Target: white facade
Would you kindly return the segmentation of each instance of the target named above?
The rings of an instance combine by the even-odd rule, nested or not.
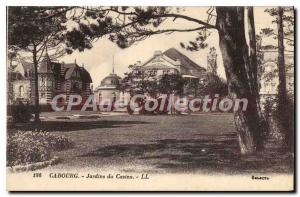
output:
[[[31,95],[31,91],[30,81],[28,80],[17,80],[12,83],[13,89],[13,101],[20,100],[28,100],[29,102]]]
[[[262,102],[268,97],[274,97],[278,92],[278,86],[279,82],[278,73],[278,67],[277,63],[278,59],[278,51],[274,50],[276,51],[263,51],[263,57],[264,55],[262,66],[263,70],[260,82],[261,86],[260,91]],[[293,53],[286,53],[285,55],[286,77],[286,85],[288,92],[292,95],[294,95],[294,57]]]

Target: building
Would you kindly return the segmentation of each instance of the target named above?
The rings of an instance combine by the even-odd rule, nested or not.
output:
[[[98,87],[95,88],[94,95],[96,96],[96,100],[98,104],[105,104],[105,102],[109,102],[112,103],[120,99],[122,95],[123,95],[119,89],[119,88],[122,78],[115,74],[113,69],[112,73],[111,73],[102,80],[101,81]]]
[[[146,72],[150,72],[156,75],[156,76],[160,76],[164,74],[179,74],[183,76],[181,77],[188,78],[197,78],[203,81],[206,76],[206,69],[200,66],[194,62],[186,56],[174,48],[170,48],[164,52],[159,51],[155,51],[153,55],[153,56],[143,63],[138,62],[136,65],[141,70]]]
[[[90,85],[92,82],[89,72],[82,66],[77,66],[76,61],[73,63],[60,63],[51,61],[47,55],[41,62],[38,68],[38,77],[39,103],[42,105],[46,105],[51,103],[53,98],[57,95],[61,94],[65,95],[65,98],[59,100],[62,104],[66,104],[68,100],[70,95],[74,94],[82,96],[84,102],[88,97],[91,93]],[[35,101],[35,97],[34,90],[35,92],[34,71],[34,67],[32,63],[24,62],[20,62],[23,69],[23,74],[18,71],[9,71],[9,86],[13,88],[11,88],[12,102],[19,100],[23,101],[27,101],[33,104]]]
[[[276,50],[264,50],[263,52],[262,50],[263,56],[263,60],[261,68],[263,69],[262,71],[260,83],[261,84],[260,93],[262,101],[269,97],[273,97],[278,93],[278,89],[277,88],[279,83],[278,72],[278,51]],[[289,94],[294,95],[294,54],[292,53],[286,53],[285,55],[286,73],[286,84],[287,90]]]
[[[20,101],[26,101],[30,99],[31,95],[31,87],[30,80],[29,80],[25,77],[18,71],[8,70],[8,104],[13,104],[13,102]]]
[[[202,82],[206,79],[206,69],[198,65],[187,57],[174,48],[170,48],[164,52],[159,51],[155,51],[152,57],[143,63],[139,61],[133,66],[143,72],[147,72],[154,76],[152,80],[158,80],[162,75],[167,74],[180,74],[184,78],[192,80],[196,80]],[[99,86],[95,89],[94,93],[97,99],[98,104],[105,100],[109,100],[113,102],[117,100],[126,103],[126,101],[129,101],[130,97],[129,93],[125,91],[124,92],[120,91],[120,85],[122,78],[115,74],[113,69],[112,73],[107,76],[100,82]],[[185,92],[188,94],[188,91]]]
[[[155,51],[152,57],[143,63],[137,62],[136,66],[140,71],[144,72],[149,73],[154,76],[153,78],[157,80],[162,76],[166,74],[177,74],[181,75],[184,79],[198,83],[204,83],[207,78],[207,73],[206,69],[200,66],[194,62],[189,58],[174,48],[171,48],[163,52],[159,51]],[[196,90],[190,88],[188,84],[184,89],[184,94],[187,95],[194,96]]]

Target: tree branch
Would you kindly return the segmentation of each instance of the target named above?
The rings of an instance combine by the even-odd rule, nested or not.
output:
[[[32,19],[33,21],[38,20],[45,20],[50,19],[54,17],[58,16],[67,12],[70,10],[74,9],[75,7],[76,6],[72,6],[70,7],[66,7],[66,9],[58,12],[54,12],[56,13],[45,17],[33,18]]]
[[[166,18],[172,18],[176,19],[179,18],[194,22],[200,24],[209,28],[216,28],[215,26],[198,19],[194,18],[184,15],[173,13],[165,13],[163,14],[155,14],[151,15],[146,19],[150,20],[148,19]],[[91,11],[96,12],[102,11],[100,12],[109,12],[111,11],[122,15],[133,16],[139,17],[140,15],[138,13],[134,12],[127,12],[121,11],[117,9],[113,8],[101,9],[93,9],[82,7],[81,8]]]

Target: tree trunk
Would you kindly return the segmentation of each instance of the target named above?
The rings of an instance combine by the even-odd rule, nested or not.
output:
[[[249,38],[250,52],[250,67],[252,71],[253,85],[253,89],[255,95],[256,93],[258,98],[259,96],[258,84],[257,75],[257,70],[258,66],[257,61],[257,51],[256,36],[254,18],[253,7],[248,7],[247,11],[248,27]]]
[[[257,149],[259,150],[263,149],[263,143],[265,139],[265,134],[269,132],[269,129],[267,121],[261,109],[260,102],[258,74],[257,47],[256,37],[255,26],[254,18],[253,7],[248,7],[247,11],[248,29],[249,39],[250,53],[249,60],[250,58],[249,65],[250,74],[252,77],[252,87],[253,85],[252,92],[253,98],[256,98],[254,102],[259,118],[257,124],[259,125],[258,129],[255,133],[257,140]]]
[[[286,97],[287,93],[286,88],[286,79],[285,66],[284,51],[283,24],[283,18],[282,20],[283,14],[283,9],[284,8],[280,7],[278,9],[278,17],[277,21],[278,31],[278,64],[279,78],[279,82],[278,91],[280,100],[284,101]],[[283,103],[278,103],[281,104]]]
[[[282,7],[278,7],[277,28],[278,26],[278,71],[279,75],[278,96],[278,115],[280,120],[279,121],[280,130],[284,135],[284,144],[286,149],[292,150],[293,148],[293,128],[292,130],[293,125],[289,125],[290,123],[289,121],[284,118],[281,118],[284,116],[293,117],[287,114],[292,113],[294,113],[291,111],[290,104],[288,98],[286,84],[286,70],[285,65],[284,48],[285,50],[284,44],[284,40],[283,19],[283,9]]]
[[[257,100],[257,96],[252,92],[253,86],[250,78],[252,78],[252,71],[249,66],[248,46],[245,39],[244,16],[244,7],[216,7],[217,15],[217,19],[216,23],[219,33],[219,43],[223,59],[228,86],[229,94],[234,98],[244,98],[248,99],[248,106],[246,111],[240,110],[234,113],[236,127],[240,146],[242,154],[251,154],[256,152],[261,145],[260,131],[258,123],[259,117],[256,100]]]
[[[278,89],[279,101],[278,105],[279,104],[278,108],[283,110],[286,103],[286,98],[287,94],[286,87],[286,78],[285,67],[284,50],[283,25],[283,18],[282,20],[283,14],[283,8],[279,6],[278,11],[277,25],[278,29],[278,62],[279,82]]]
[[[39,104],[39,98],[38,81],[38,65],[37,56],[36,47],[34,44],[33,55],[34,72],[34,93],[35,97],[34,101],[35,100],[34,104],[35,108],[35,112],[34,110],[35,116],[34,121],[36,122],[40,122],[40,116],[39,118],[40,113]]]

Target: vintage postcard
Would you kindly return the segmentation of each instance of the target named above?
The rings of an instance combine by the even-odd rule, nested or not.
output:
[[[294,7],[219,7],[184,7],[80,6],[56,7],[16,6],[7,6],[7,155],[6,166],[8,191],[294,191],[294,142],[294,38]]]

